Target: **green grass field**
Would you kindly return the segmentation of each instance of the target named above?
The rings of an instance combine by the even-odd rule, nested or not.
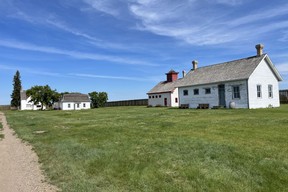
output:
[[[288,104],[280,108],[249,110],[245,109],[233,110],[186,110],[166,108],[128,107],[115,107],[78,111],[5,111],[9,123],[21,138],[32,144],[39,157],[45,171],[53,184],[57,185],[63,191],[162,191],[242,191],[288,191]]]

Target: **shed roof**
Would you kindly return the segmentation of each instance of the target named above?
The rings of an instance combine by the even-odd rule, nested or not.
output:
[[[75,93],[71,93],[67,94],[64,94],[61,101],[64,102],[90,102],[89,96],[87,94]]]

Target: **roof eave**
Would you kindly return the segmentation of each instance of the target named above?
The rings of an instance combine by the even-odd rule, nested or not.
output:
[[[266,53],[266,55],[263,59],[263,60],[266,59],[272,71],[276,77],[277,77],[278,81],[283,81],[283,79],[279,72],[278,71],[275,66],[272,62],[268,55]]]
[[[239,81],[247,80],[249,78],[240,78],[242,79],[238,79],[223,81],[213,82],[209,83],[195,84],[181,86],[177,86],[180,88],[187,87],[197,86],[201,86],[215,84],[221,84],[222,82],[222,84],[226,82],[230,82]]]

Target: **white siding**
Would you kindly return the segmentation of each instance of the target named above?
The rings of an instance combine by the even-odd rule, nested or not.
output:
[[[170,107],[177,107],[179,106],[178,89],[179,88],[176,88],[173,93],[161,93],[149,94],[148,97],[148,105],[155,107],[156,106],[165,106],[165,97],[167,100],[167,106]],[[176,99],[177,97],[177,101],[176,103]]]
[[[179,97],[178,89],[177,87],[171,95],[171,107],[179,107],[179,100],[178,95]]]
[[[90,102],[65,102],[61,103],[61,109],[64,110],[77,110],[86,109],[90,109]],[[70,108],[69,106],[70,104]],[[85,104],[85,108],[84,106]]]
[[[29,102],[31,98],[32,97],[29,97],[25,100],[21,100],[21,110],[40,110],[41,108],[41,104],[34,105],[33,102]],[[46,109],[45,105],[43,108],[44,109]]]
[[[250,77],[248,81],[249,91],[249,108],[259,108],[276,107],[280,107],[279,92],[278,80],[277,79],[270,68],[268,64],[264,59],[257,67]],[[273,97],[269,99],[268,92],[268,85],[272,85],[273,87]],[[257,98],[257,85],[261,85],[262,93],[261,98]]]
[[[185,87],[180,87],[179,90],[180,105],[183,104],[189,104],[190,109],[191,108],[196,108],[201,104],[209,104],[210,109],[214,106],[219,106],[219,98],[218,85],[223,84],[225,85],[225,99],[226,107],[229,107],[230,102],[234,102],[236,106],[234,107],[239,108],[248,108],[247,100],[247,83],[244,79],[244,81],[236,81],[217,84],[213,84],[197,86]],[[239,86],[240,90],[240,98],[234,99],[233,98],[233,86]],[[205,94],[205,90],[206,88],[210,88],[211,89],[211,93],[209,94]],[[194,89],[198,89],[199,91],[199,95],[194,95]],[[184,94],[184,90],[188,90],[188,94],[186,97]]]
[[[180,87],[179,90],[180,105],[183,104],[189,104],[189,108],[197,108],[199,104],[209,104],[209,107],[218,106],[219,102],[218,95],[218,88],[216,84],[212,84],[214,85],[193,86],[189,87]],[[209,94],[205,94],[205,88],[209,88],[211,89],[211,93]],[[194,95],[194,89],[199,89],[199,95]],[[188,90],[188,95],[184,95],[184,90]]]
[[[235,103],[235,108],[248,108],[248,102],[247,81],[245,80],[241,81],[237,81],[229,82],[225,83],[225,90],[226,106],[229,107],[231,101]],[[234,100],[233,95],[233,86],[239,86],[240,92],[240,99],[236,98]]]

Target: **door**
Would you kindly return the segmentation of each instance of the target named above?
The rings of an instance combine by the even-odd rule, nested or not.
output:
[[[224,106],[225,107],[226,106],[225,95],[225,85],[223,84],[219,85],[218,84],[218,88],[219,102],[219,106]]]
[[[164,106],[167,106],[167,98],[164,98]]]

